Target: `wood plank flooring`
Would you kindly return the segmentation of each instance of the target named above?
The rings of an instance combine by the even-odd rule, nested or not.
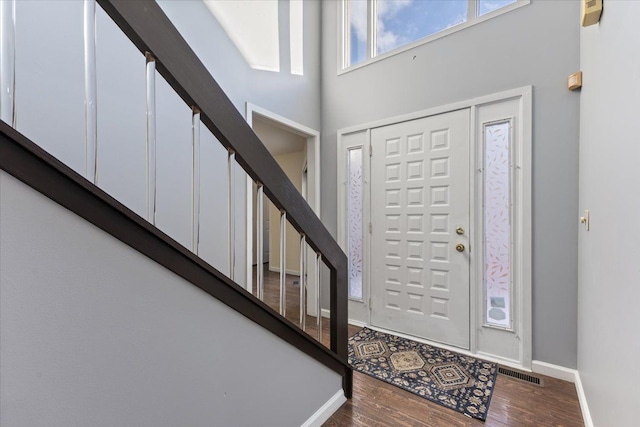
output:
[[[498,375],[486,422],[473,419],[396,387],[363,374],[354,371],[354,381],[353,398],[345,403],[323,426],[328,427],[435,427],[464,426],[509,427],[580,427],[584,425],[574,384],[539,375],[544,380],[544,387],[528,384],[503,375]],[[299,277],[287,275],[286,280],[287,304],[287,318],[298,325],[299,316],[299,286],[292,284]],[[279,300],[279,274],[265,270],[265,302],[278,311]],[[307,316],[307,333],[315,338],[315,317]],[[329,342],[328,319],[323,319],[323,332],[322,341],[326,347]],[[361,328],[349,325],[349,335],[354,334]]]
[[[293,284],[299,281],[299,277],[294,275],[287,274],[285,279],[286,309],[286,318],[296,325],[299,325],[300,307],[300,289],[299,284]],[[280,274],[276,272],[272,272],[268,270],[268,264],[264,264],[264,302],[270,307],[279,312],[280,288]],[[306,323],[305,332],[315,339],[317,335],[316,321],[316,317],[306,315]],[[322,343],[329,349],[330,343],[329,318],[322,318]],[[254,265],[253,278],[253,294],[257,296],[256,267]]]
[[[477,426],[496,427],[519,426],[543,427],[552,426],[575,427],[583,426],[582,416],[574,384],[543,376],[544,387],[528,384],[503,375],[498,375],[486,422],[473,419],[366,375],[354,371],[354,382],[353,399],[345,403],[323,426],[328,427],[341,427],[354,426],[371,427],[378,426],[411,427],[434,426]],[[361,328],[350,326],[350,336]]]

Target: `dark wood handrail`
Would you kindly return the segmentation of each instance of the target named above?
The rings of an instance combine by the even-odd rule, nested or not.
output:
[[[301,332],[298,327],[180,244],[44,150],[4,122],[0,120],[0,168],[42,194],[193,284],[251,320],[265,328],[342,376],[345,395],[351,398],[352,386],[352,371],[348,363],[337,356],[307,334]]]
[[[348,317],[347,310],[348,265],[346,256],[323,224],[297,190],[191,48],[155,1],[97,0],[99,4],[142,53],[150,53],[156,60],[156,68],[187,105],[197,107],[201,113],[201,120],[225,147],[235,153],[236,159],[253,180],[264,185],[264,191],[278,209],[286,211],[288,220],[297,231],[305,235],[308,243],[322,258],[331,271],[330,278],[330,348],[342,361],[347,362]]]

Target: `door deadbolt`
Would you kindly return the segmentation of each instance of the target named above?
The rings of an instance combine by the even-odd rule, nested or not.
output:
[[[456,229],[456,233],[459,235],[463,235],[464,233],[464,229],[461,227],[457,227]]]
[[[463,252],[465,249],[465,248],[464,244],[457,244],[456,246],[456,250],[459,252]]]

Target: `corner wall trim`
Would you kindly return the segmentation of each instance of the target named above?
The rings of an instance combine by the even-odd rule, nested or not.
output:
[[[536,360],[532,360],[532,372],[548,376],[554,378],[575,383],[578,374],[577,370]]]
[[[575,378],[575,382],[576,390],[578,397],[585,427],[594,427],[588,406],[586,395],[582,384],[580,376],[579,371],[576,371]]]
[[[326,421],[340,408],[343,403],[347,400],[342,390],[339,390],[306,421],[300,427],[320,427]]]

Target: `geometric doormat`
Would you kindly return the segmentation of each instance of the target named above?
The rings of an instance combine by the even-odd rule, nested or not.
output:
[[[495,364],[407,339],[364,328],[349,339],[349,364],[357,371],[364,373],[466,415],[484,421],[488,412],[498,368]]]

